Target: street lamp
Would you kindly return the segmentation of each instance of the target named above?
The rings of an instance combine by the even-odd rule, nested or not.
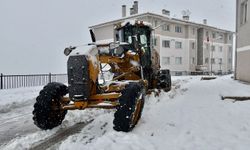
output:
[[[211,66],[210,70],[211,68],[210,73],[212,77],[212,66],[215,61],[215,59],[212,63],[213,55],[213,51],[215,51],[215,47],[213,44],[214,40],[217,40],[222,39],[222,36],[220,36],[211,40],[211,55],[210,64],[211,64],[210,68]],[[214,46],[214,49],[212,49],[213,47]]]

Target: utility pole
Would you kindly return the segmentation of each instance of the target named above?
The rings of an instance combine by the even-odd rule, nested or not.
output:
[[[235,39],[235,54],[234,67],[235,65],[234,72],[234,78],[236,81],[237,77],[237,58],[238,60],[237,55],[237,46],[238,48],[237,44],[238,38],[238,34],[239,20],[239,0],[236,0],[236,27],[235,32],[236,30],[234,41]]]

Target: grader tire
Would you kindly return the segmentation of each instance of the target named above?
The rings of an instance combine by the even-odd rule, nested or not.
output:
[[[144,87],[143,85],[139,83],[135,83],[131,82],[132,83],[129,83],[121,93],[122,93],[122,95],[119,99],[120,106],[117,109],[117,110],[114,115],[114,120],[113,122],[114,126],[114,130],[119,131],[128,132],[132,130],[138,122],[141,117],[142,112],[144,105],[144,98],[145,92]]]
[[[36,99],[36,103],[34,105],[33,116],[34,124],[38,127],[43,130],[51,129],[61,124],[67,112],[67,110],[62,110],[61,111],[60,106],[62,102],[62,97],[68,93],[68,87],[63,84],[55,82],[47,84],[42,90],[41,90],[39,95]]]
[[[158,89],[161,89],[165,92],[167,92],[171,90],[171,76],[169,70],[161,70],[158,81]]]

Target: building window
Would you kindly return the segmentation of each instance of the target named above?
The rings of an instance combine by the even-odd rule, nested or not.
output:
[[[165,25],[162,26],[162,30],[165,31],[170,31],[170,26],[165,24]]]
[[[162,47],[169,48],[170,48],[170,41],[168,40],[163,40],[162,43]]]
[[[196,58],[192,57],[192,64],[195,64],[195,59]]]
[[[228,53],[229,57],[231,57],[233,56],[233,51],[232,46],[229,46],[228,52],[229,54]]]
[[[192,49],[195,49],[195,42],[192,42]]]
[[[222,58],[219,58],[219,64],[222,64]]]
[[[240,24],[242,25],[246,23],[247,21],[247,19],[248,15],[247,17],[248,9],[248,1],[246,0],[245,1],[241,3],[240,14]]]
[[[178,76],[182,76],[182,72],[179,71],[174,73],[176,74],[174,75]]]
[[[162,64],[165,65],[170,65],[170,57],[162,57]]]
[[[195,34],[195,28],[192,28],[192,32],[194,36]]]
[[[157,38],[154,38],[153,42],[155,47],[156,45],[157,47]]]
[[[228,37],[231,42],[232,39],[232,35],[229,35]]]
[[[215,51],[215,46],[213,44],[211,47],[212,52],[213,51]]]
[[[205,64],[208,64],[209,62],[209,58],[207,58],[209,57],[205,58]]]
[[[228,63],[232,63],[232,59],[230,57],[228,60]]]
[[[212,33],[212,38],[216,38],[216,33]]]
[[[182,28],[179,26],[175,26],[175,32],[180,33],[182,32]]]
[[[222,34],[220,34],[219,37],[220,40],[223,40],[224,35]]]
[[[182,64],[182,57],[176,57],[175,60],[175,64],[180,65]]]
[[[158,24],[158,21],[156,19],[154,22],[155,28]]]
[[[209,37],[209,33],[210,32],[206,31],[206,37]]]
[[[221,45],[219,48],[220,53],[221,52],[223,51],[223,47]]]
[[[175,44],[175,48],[178,49],[182,49],[182,42],[180,42],[176,41]]]
[[[213,58],[211,58],[211,63],[214,64],[215,64],[215,59]]]
[[[209,44],[207,44],[209,43],[205,44],[207,50],[209,50]]]
[[[232,52],[232,48],[233,47],[229,46],[229,54],[233,53]]]

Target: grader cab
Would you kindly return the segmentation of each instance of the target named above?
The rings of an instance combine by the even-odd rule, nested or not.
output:
[[[95,37],[91,30],[92,41],[91,48],[86,53],[77,52],[69,56],[68,63],[68,87],[61,83],[52,82],[47,85],[41,91],[34,105],[33,118],[35,125],[44,130],[53,128],[61,124],[68,110],[81,110],[89,108],[115,109],[113,124],[114,124],[114,130],[128,132],[134,128],[141,116],[144,104],[144,99],[147,93],[155,89],[161,89],[167,92],[171,89],[171,79],[169,70],[160,70],[159,53],[153,48],[152,41],[152,29],[150,25],[141,21],[129,22],[121,24],[117,24],[115,28],[115,42],[104,44],[96,44]],[[112,75],[110,80],[106,81],[104,77],[104,72],[109,71]],[[76,49],[76,47],[70,47],[65,49],[65,54],[68,55],[72,51]]]

